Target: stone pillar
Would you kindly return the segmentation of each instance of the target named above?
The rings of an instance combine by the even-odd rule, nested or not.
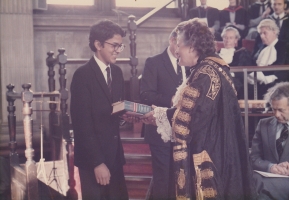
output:
[[[6,87],[9,83],[13,83],[17,92],[21,91],[21,85],[24,83],[30,83],[35,87],[34,80],[35,80],[34,73],[34,54],[33,31],[33,4],[32,0],[0,0],[0,42],[0,57],[1,67],[0,76],[1,81],[0,86],[1,86],[0,91],[1,96],[0,101],[0,122],[7,123],[7,103],[5,95]],[[21,113],[22,107],[22,101],[15,101],[16,109],[16,113],[15,111],[17,121],[22,121],[23,117]]]

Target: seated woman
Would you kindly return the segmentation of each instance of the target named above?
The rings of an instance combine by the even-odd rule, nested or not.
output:
[[[237,47],[238,41],[240,39],[240,35],[237,29],[236,29],[232,27],[226,27],[222,32],[221,37],[223,38],[224,48],[221,48],[219,55],[227,64],[232,67],[237,66],[251,66],[252,64],[251,60],[251,56],[249,52],[246,48],[242,47],[242,48]],[[237,91],[237,95],[238,99],[244,99],[244,86],[243,75],[242,71],[237,73],[231,73],[231,74],[233,78],[234,84]]]
[[[238,103],[234,86],[227,63],[215,54],[215,48],[214,37],[205,23],[196,18],[191,20],[183,22],[177,26],[178,35],[177,38],[177,48],[176,52],[178,56],[179,65],[184,66],[192,66],[191,75],[178,89],[173,100],[173,108],[169,108],[155,107],[154,110],[148,113],[143,116],[143,122],[153,124],[158,126],[157,130],[165,142],[172,141],[172,153],[174,169],[176,199],[231,199],[246,200],[253,199],[254,195],[254,189],[252,181],[252,173],[249,162],[248,155],[248,148],[246,143],[242,119]]]
[[[220,24],[221,30],[228,26],[232,26],[238,30],[240,34],[242,39],[245,37],[247,31],[248,21],[248,15],[246,9],[239,5],[239,0],[229,0],[229,7],[225,8],[224,10],[220,11]]]
[[[285,64],[285,60],[286,44],[278,40],[279,28],[273,20],[269,19],[266,19],[261,21],[257,28],[258,31],[262,40],[263,45],[253,53],[253,63],[258,66],[280,65]],[[275,83],[289,80],[289,71],[265,71],[263,72],[257,72],[258,88],[258,99],[263,99],[263,95],[267,92],[268,88],[272,87]],[[254,73],[253,72],[249,74],[248,79],[249,83],[253,84]]]

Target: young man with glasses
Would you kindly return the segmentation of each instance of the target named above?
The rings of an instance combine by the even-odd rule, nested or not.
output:
[[[124,48],[124,44],[122,44],[122,39],[126,34],[119,25],[108,20],[103,20],[91,27],[89,38],[89,46],[94,53],[91,59],[85,64],[77,69],[74,74],[71,85],[71,116],[75,141],[75,150],[74,154],[75,164],[79,169],[80,181],[81,181],[82,199],[104,199],[109,200],[128,199],[128,195],[123,172],[123,167],[125,160],[119,133],[119,117],[111,115],[113,103],[124,99],[124,81],[122,72],[120,68],[114,64],[118,55]]]

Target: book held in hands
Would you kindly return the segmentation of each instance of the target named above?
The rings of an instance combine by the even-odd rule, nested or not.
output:
[[[113,109],[112,114],[116,114],[116,113],[120,114],[124,114],[124,113],[132,115],[136,115],[140,116],[145,114],[153,110],[151,106],[146,105],[133,102],[124,100],[125,101],[120,101],[113,104],[112,103]]]

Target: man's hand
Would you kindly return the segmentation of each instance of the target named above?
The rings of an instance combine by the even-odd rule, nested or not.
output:
[[[283,174],[289,176],[289,162],[285,161],[286,162],[279,163],[278,166],[282,167],[285,171],[287,173]]]
[[[97,181],[100,185],[107,185],[109,184],[111,175],[109,170],[105,164],[103,163],[94,168],[94,171],[95,177]]]
[[[268,6],[264,12],[263,11],[262,18],[265,18],[270,14],[271,10]]]
[[[275,174],[286,175],[287,173],[287,169],[279,164],[280,165],[275,164],[270,168],[270,172]]]
[[[152,115],[154,115],[154,111],[153,110],[140,117],[143,123],[147,124],[151,124],[156,126],[156,120],[154,116]],[[153,109],[157,107],[153,105],[152,106]]]
[[[140,118],[137,116],[135,116],[127,114],[124,114],[121,116],[120,117],[127,122],[133,123],[137,123],[140,122]]]

